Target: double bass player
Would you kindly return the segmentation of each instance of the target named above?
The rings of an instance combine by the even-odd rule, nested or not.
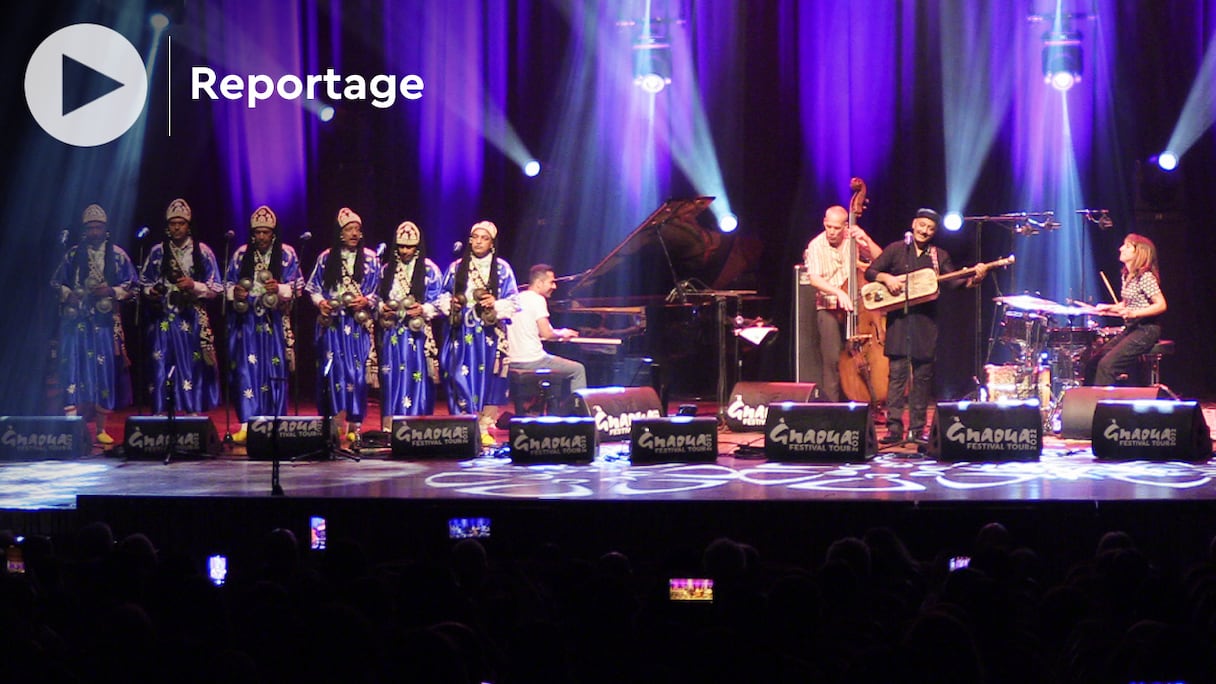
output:
[[[856,279],[856,261],[849,255],[853,251],[850,241],[855,242],[858,253],[868,260],[876,259],[882,252],[882,248],[857,224],[850,225],[849,211],[844,206],[834,205],[826,210],[823,221],[824,230],[810,241],[804,253],[804,261],[810,282],[816,288],[816,318],[823,369],[823,394],[830,401],[842,401],[841,378],[839,365],[845,342],[847,316],[853,312],[855,305],[847,290],[850,278]]]

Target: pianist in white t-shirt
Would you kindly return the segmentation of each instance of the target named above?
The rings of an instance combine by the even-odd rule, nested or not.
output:
[[[550,369],[553,375],[571,378],[571,390],[587,388],[586,371],[582,363],[547,353],[541,342],[549,340],[566,341],[578,336],[578,332],[567,328],[553,328],[550,323],[547,301],[556,289],[555,273],[552,266],[545,264],[536,264],[529,269],[529,288],[520,291],[517,300],[518,308],[507,327],[510,368],[523,370]]]

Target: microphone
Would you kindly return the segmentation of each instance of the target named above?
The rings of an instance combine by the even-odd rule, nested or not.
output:
[[[58,241],[60,245],[65,245],[69,236],[69,230],[65,229],[60,232],[58,237]]]
[[[299,236],[299,240],[302,242],[307,242],[312,238],[312,234],[309,230]]]
[[[147,226],[141,226],[138,230],[135,235],[136,239],[142,239],[148,235],[150,231]]]
[[[904,235],[904,244],[908,246],[912,245],[913,239],[913,233],[910,231],[906,231]]]
[[[453,243],[452,252],[454,256],[458,256],[464,246],[462,241],[457,240]]]
[[[228,230],[225,234],[225,240],[227,241],[231,241],[235,236],[235,231],[233,230]]]

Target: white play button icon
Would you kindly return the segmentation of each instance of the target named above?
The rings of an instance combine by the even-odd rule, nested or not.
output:
[[[46,132],[62,142],[81,147],[90,147],[108,143],[125,133],[142,113],[147,93],[147,77],[144,64],[137,50],[125,37],[109,28],[94,24],[75,24],[56,31],[39,45],[28,63],[25,78],[25,93],[30,112]]]

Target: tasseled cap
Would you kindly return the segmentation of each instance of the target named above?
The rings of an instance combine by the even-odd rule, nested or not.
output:
[[[188,222],[192,221],[192,212],[190,207],[186,201],[181,198],[177,198],[170,203],[166,211],[166,221],[176,218],[181,218]]]
[[[408,220],[403,222],[397,227],[396,234],[396,244],[406,246],[416,246],[420,243],[421,237],[420,230],[414,222]]]
[[[351,223],[358,223],[362,226],[362,220],[354,211],[347,207],[342,207],[337,214],[337,221],[339,228],[344,228]]]
[[[478,230],[482,230],[487,233],[488,233],[492,240],[496,240],[498,230],[495,224],[487,220],[476,222],[470,229],[470,236]]]
[[[86,224],[93,223],[98,223],[107,224],[107,215],[103,208],[97,204],[90,204],[84,209],[82,217],[82,223]]]
[[[251,228],[267,227],[273,230],[277,227],[277,218],[274,212],[267,205],[262,205],[257,208],[251,217]]]

